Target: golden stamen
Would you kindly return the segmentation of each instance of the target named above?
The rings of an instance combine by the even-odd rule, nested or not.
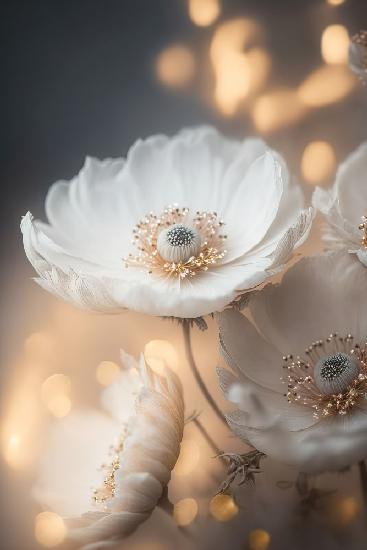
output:
[[[219,220],[216,212],[197,212],[192,216],[188,208],[179,208],[176,204],[168,207],[158,216],[151,212],[141,221],[137,225],[133,231],[134,238],[132,242],[139,249],[137,254],[129,254],[128,258],[124,258],[125,266],[142,267],[150,273],[159,273],[169,277],[174,276],[180,279],[191,278],[199,272],[206,271],[212,266],[220,261],[225,255],[224,243],[227,236],[220,233],[225,222]],[[161,257],[157,248],[158,237],[161,231],[177,224],[182,224],[193,227],[199,234],[201,238],[201,244],[199,253],[183,262],[168,262]]]
[[[287,371],[287,375],[281,379],[288,385],[286,396],[289,403],[295,403],[308,406],[314,409],[314,418],[319,418],[338,414],[345,415],[364,398],[367,392],[367,342],[362,348],[357,344],[353,343],[354,339],[351,334],[341,337],[334,333],[324,340],[316,341],[309,346],[305,352],[307,359],[288,355],[283,357],[283,368]],[[337,353],[344,353],[352,356],[358,365],[358,373],[356,377],[340,394],[323,394],[315,384],[314,371],[317,363],[324,357]]]
[[[101,469],[103,471],[105,471],[105,476],[102,487],[98,488],[93,491],[93,503],[97,505],[101,505],[106,503],[106,501],[114,497],[116,490],[115,473],[120,467],[120,454],[123,448],[123,437],[122,435],[117,444],[110,447],[109,454],[112,460],[106,464],[102,464]]]
[[[362,222],[359,226],[359,230],[360,230],[363,232],[362,237],[362,246],[365,248],[367,248],[367,218],[366,216],[362,216]]]

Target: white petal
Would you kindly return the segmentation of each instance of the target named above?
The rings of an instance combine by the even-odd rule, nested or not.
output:
[[[365,275],[365,269],[354,256],[347,253],[327,253],[317,257],[304,259],[300,261],[286,273],[280,285],[267,287],[260,293],[254,293],[250,299],[250,309],[256,324],[262,333],[269,340],[284,354],[292,353],[296,355],[302,355],[304,351],[313,341],[326,338],[332,331],[344,336],[351,333],[358,339],[364,337],[367,332],[367,319],[364,313],[367,306],[367,279]]]
[[[139,364],[133,357],[123,353],[123,359],[127,362],[123,362],[122,370],[117,379],[102,392],[101,398],[101,402],[106,411],[110,413],[113,418],[123,424],[127,422],[133,413],[137,397],[142,388],[143,383],[139,374]]]
[[[244,376],[257,384],[269,389],[284,393],[284,389],[281,384],[282,368],[282,357],[276,348],[269,344],[262,338],[248,319],[238,311],[232,309],[228,309],[216,315],[216,318],[219,325],[220,335],[220,341],[222,345],[222,350],[225,354],[225,360],[230,361],[230,365],[238,373]]]
[[[228,226],[228,241],[226,245],[228,249],[228,256],[225,261],[230,261],[236,257],[242,255],[261,242],[264,236],[273,222],[278,210],[283,191],[282,168],[276,157],[269,152],[254,160],[246,172],[246,159],[241,158],[229,168],[224,183],[233,189],[230,203],[223,216]],[[231,243],[235,239],[241,246],[237,245],[236,249],[232,250]]]
[[[361,221],[361,217],[366,214],[367,196],[366,176],[367,168],[367,142],[365,142],[347,158],[345,162],[339,166],[336,178],[336,192],[339,202],[340,211],[343,217],[353,226],[357,228]]]
[[[367,440],[365,436],[367,425],[367,412],[356,408],[351,414],[344,417],[321,421],[308,429],[290,432],[272,427],[270,430],[243,429],[244,436],[257,448],[272,458],[298,467],[302,472],[319,473],[325,471],[339,470],[365,458],[367,454]]]

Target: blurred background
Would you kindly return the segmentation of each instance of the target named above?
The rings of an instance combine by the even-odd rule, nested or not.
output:
[[[125,155],[135,139],[157,133],[174,133],[183,127],[211,123],[228,135],[240,138],[257,133],[284,155],[297,179],[302,180],[308,201],[314,185],[330,185],[338,165],[367,135],[367,91],[347,68],[348,37],[367,25],[367,0],[91,0],[64,1],[60,0],[5,1],[0,3],[2,87],[0,142],[2,195],[0,220],[2,237],[1,262],[1,548],[8,550],[31,550],[62,545],[66,531],[61,518],[43,510],[31,500],[31,488],[48,425],[84,406],[97,407],[99,393],[119,373],[119,348],[137,354],[145,348],[150,364],[159,371],[166,360],[182,376],[188,412],[205,409],[200,418],[208,430],[215,431],[218,446],[226,450],[244,450],[205,407],[185,362],[180,328],[172,323],[135,314],[102,317],[78,312],[43,292],[31,280],[33,273],[25,258],[19,230],[20,217],[28,211],[44,219],[43,202],[49,185],[59,179],[69,179],[80,170],[86,154],[101,158]],[[235,498],[211,500],[225,472],[192,424],[186,427],[182,453],[170,486],[170,498],[176,505],[175,521],[159,510],[122,548],[131,550],[208,549],[225,548],[257,550],[291,547],[364,548],[365,520],[355,471],[323,478],[322,484],[339,490],[329,519],[311,518],[305,531],[289,511],[296,474],[275,465],[266,465],[256,493],[249,487],[238,491]],[[217,388],[214,368],[218,363],[215,326],[211,323],[206,333],[194,332],[194,348],[200,369],[223,410],[227,407]]]

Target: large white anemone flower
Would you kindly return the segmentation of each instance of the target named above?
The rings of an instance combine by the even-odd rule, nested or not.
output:
[[[224,138],[212,128],[205,127],[181,132],[172,138],[160,135],[136,142],[125,159],[109,159],[102,161],[88,158],[82,170],[71,182],[61,181],[51,187],[46,199],[47,224],[33,220],[30,212],[23,218],[21,226],[26,254],[38,273],[37,282],[52,293],[83,308],[101,311],[117,311],[126,308],[154,315],[193,318],[221,310],[245,291],[261,283],[284,265],[296,247],[306,238],[312,219],[311,210],[302,210],[303,198],[299,187],[291,183],[284,161],[259,139],[250,139],[240,142]]]
[[[143,358],[138,362],[124,353],[124,367],[119,377],[102,395],[102,402],[108,414],[95,410],[89,410],[73,413],[54,424],[47,440],[40,464],[39,475],[34,491],[34,496],[42,505],[66,518],[70,537],[86,550],[95,550],[111,546],[131,533],[150,516],[170,478],[171,472],[178,458],[184,425],[184,411],[181,385],[177,377],[171,370],[167,369],[164,376],[159,376],[147,367]]]
[[[362,263],[367,267],[367,225],[365,215],[367,215],[367,187],[366,183],[367,163],[367,142],[365,142],[345,160],[343,164],[339,167],[333,187],[329,190],[316,188],[313,197],[313,205],[326,216],[327,224],[324,234],[325,243],[329,249],[344,249],[356,254]]]
[[[280,285],[269,285],[262,291],[251,296],[249,307],[252,322],[235,310],[227,310],[218,315],[221,349],[224,357],[233,372],[219,368],[220,384],[227,398],[238,406],[227,418],[229,425],[235,434],[269,456],[284,463],[297,466],[303,472],[317,472],[340,469],[367,457],[367,350],[366,346],[367,326],[367,280],[364,267],[354,258],[343,252],[334,252],[300,261],[286,273]]]

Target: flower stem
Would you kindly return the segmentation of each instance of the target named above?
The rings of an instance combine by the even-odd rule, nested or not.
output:
[[[205,440],[215,453],[217,455],[218,455],[222,452],[217,446],[215,442],[211,437],[203,425],[197,417],[196,416],[193,420],[193,421],[196,426]]]
[[[189,323],[183,323],[183,334],[185,347],[185,351],[188,363],[196,381],[202,393],[213,410],[219,419],[227,426],[227,423],[224,416],[206,386],[200,374],[194,358],[193,353],[191,342],[191,335],[190,330],[191,328]]]
[[[363,498],[366,509],[367,511],[367,468],[365,460],[361,460],[358,464],[359,468],[361,487]]]

